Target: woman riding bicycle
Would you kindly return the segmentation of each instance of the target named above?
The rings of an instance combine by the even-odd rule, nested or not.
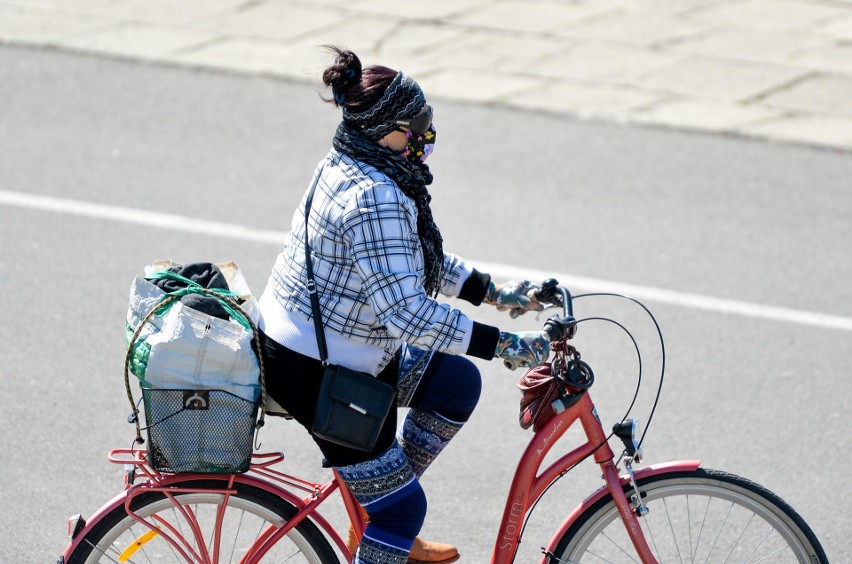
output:
[[[479,305],[482,301],[519,314],[542,306],[526,296],[538,287],[526,281],[498,284],[442,248],[442,238],[430,212],[432,174],[425,162],[436,142],[431,110],[419,85],[407,75],[380,65],[363,68],[356,54],[333,47],[337,59],[322,75],[333,96],[329,101],[342,110],[342,120],[333,139],[333,147],[316,168],[308,240],[330,363],[369,374],[396,387],[397,406],[411,408],[397,433],[396,412],[391,409],[372,452],[359,451],[313,436],[314,440],[368,515],[368,524],[353,562],[363,563],[452,562],[459,558],[455,547],[416,539],[426,515],[426,499],[418,479],[471,415],[481,393],[480,373],[464,355],[487,359],[498,357],[532,367],[548,357],[550,339],[541,331],[510,333],[473,321],[459,311],[433,300],[440,293]],[[306,193],[259,303],[268,393],[310,432],[323,372],[308,290],[305,248]],[[350,547],[354,553],[357,540],[350,534]]]

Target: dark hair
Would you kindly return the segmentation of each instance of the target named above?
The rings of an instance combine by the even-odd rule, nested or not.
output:
[[[362,69],[361,61],[354,52],[329,45],[324,46],[337,55],[334,63],[323,71],[323,82],[332,89],[333,98],[324,100],[338,107],[343,107],[350,112],[359,113],[367,110],[377,102],[397,75],[398,71],[383,66],[373,65]]]

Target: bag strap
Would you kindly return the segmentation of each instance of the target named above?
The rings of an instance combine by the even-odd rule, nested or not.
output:
[[[308,229],[309,217],[313,196],[322,171],[322,168],[317,174],[307,195],[305,205],[305,236],[304,241],[307,276],[307,287],[309,294],[319,353],[321,361],[324,367],[329,364],[328,359],[327,348],[322,321],[318,293],[314,278],[314,274],[308,237]]]
[[[242,297],[239,294],[228,289],[216,288],[206,288],[197,282],[171,271],[165,271],[156,271],[145,277],[146,280],[154,280],[167,279],[183,283],[186,287],[167,293],[167,295],[179,297],[189,294],[196,294],[207,295],[216,298],[220,304],[235,321],[249,331],[253,330],[241,308],[235,308],[224,298],[228,297],[235,301]],[[161,303],[157,310],[156,315],[162,315],[177,302],[172,301]]]

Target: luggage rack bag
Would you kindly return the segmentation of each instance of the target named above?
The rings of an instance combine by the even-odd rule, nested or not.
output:
[[[162,268],[163,263],[156,263],[147,277],[137,277],[133,282],[127,321],[127,353],[125,359],[124,376],[127,395],[133,411],[130,419],[136,426],[136,443],[145,443],[141,431],[146,430],[148,461],[157,471],[167,473],[238,473],[248,470],[256,432],[264,423],[265,380],[257,326],[248,311],[256,315],[254,299],[249,295],[219,288],[209,288]],[[214,317],[186,306],[180,299],[189,293],[214,298],[229,315],[229,319]],[[139,379],[146,425],[140,426],[138,404],[134,401],[129,380],[131,372]],[[149,281],[164,278],[185,283],[185,288],[167,293]],[[237,282],[248,288],[234,263],[223,263],[222,271],[239,277]]]

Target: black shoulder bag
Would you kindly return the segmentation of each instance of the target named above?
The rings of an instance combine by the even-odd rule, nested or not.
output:
[[[318,172],[306,200],[305,221],[305,249],[307,276],[307,287],[309,292],[320,357],[324,369],[312,427],[312,434],[327,441],[360,451],[370,451],[374,448],[386,418],[395,401],[395,388],[368,373],[351,370],[341,366],[331,365],[328,360],[327,349],[308,241],[308,222],[313,195],[320,176]]]

